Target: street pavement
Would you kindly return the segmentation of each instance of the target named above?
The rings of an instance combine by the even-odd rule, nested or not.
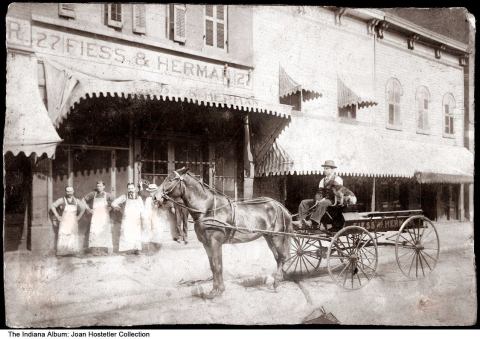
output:
[[[299,324],[304,322],[311,313],[321,308],[332,313],[343,325],[400,325],[437,326],[470,325],[476,323],[476,285],[473,244],[473,223],[436,223],[441,243],[440,260],[434,272],[420,280],[409,280],[403,276],[396,265],[393,246],[379,248],[379,264],[376,278],[363,288],[353,291],[342,289],[330,279],[324,261],[317,273],[300,279],[291,277],[275,289],[269,284],[265,284],[265,279],[275,271],[276,263],[265,241],[261,239],[245,244],[223,246],[226,293],[214,300],[203,299],[201,294],[211,289],[211,274],[206,254],[201,244],[194,239],[187,245],[167,241],[157,254],[133,256],[114,255],[107,257],[60,258],[17,252],[6,252],[4,261],[5,295],[7,325],[13,327],[73,327],[103,325],[120,326],[170,324],[229,324],[244,325]]]

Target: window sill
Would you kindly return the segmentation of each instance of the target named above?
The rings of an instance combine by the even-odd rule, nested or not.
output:
[[[392,130],[401,131],[403,130],[402,125],[395,125],[387,124],[386,127],[387,129]]]
[[[456,138],[455,134],[449,134],[443,133],[443,137],[449,139],[454,139]]]
[[[430,130],[426,130],[418,129],[416,131],[417,134],[429,135],[431,134]]]

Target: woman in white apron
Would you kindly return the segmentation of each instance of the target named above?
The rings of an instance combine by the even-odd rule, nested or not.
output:
[[[56,254],[59,256],[75,255],[80,252],[80,248],[78,232],[78,221],[82,216],[84,212],[84,208],[73,195],[74,191],[73,187],[67,186],[65,190],[66,193],[64,197],[60,198],[53,203],[51,207],[51,211],[56,217],[60,221],[58,231],[57,249]],[[57,207],[63,207],[63,212],[61,216],[58,214]]]
[[[143,201],[140,196],[137,195],[135,185],[130,182],[127,186],[128,193],[119,197],[112,202],[112,207],[116,209],[120,209],[120,205],[124,204],[123,216],[122,218],[119,243],[119,252],[131,252],[138,254],[142,247],[142,217],[144,213],[144,206]]]
[[[86,205],[88,210],[92,215],[89,233],[89,241],[88,246],[92,253],[96,255],[103,251],[111,254],[113,250],[112,231],[112,223],[110,217],[110,202],[113,200],[111,194],[105,192],[105,186],[103,182],[98,180],[96,190],[86,195],[83,199]],[[88,208],[89,201],[92,201],[92,208]]]

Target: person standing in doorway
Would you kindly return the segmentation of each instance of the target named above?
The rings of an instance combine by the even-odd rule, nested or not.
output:
[[[88,211],[92,216],[90,225],[88,246],[90,251],[93,255],[104,255],[109,253],[111,254],[113,250],[112,231],[112,224],[110,216],[111,204],[113,200],[113,195],[105,191],[105,185],[103,181],[97,181],[95,190],[87,194],[83,199],[83,201]]]
[[[142,199],[138,194],[134,183],[127,183],[127,194],[122,195],[114,200],[111,205],[114,209],[119,210],[121,209],[120,205],[123,205],[123,215],[121,224],[119,244],[119,252],[123,252],[127,254],[139,254],[142,248],[142,216],[144,213],[144,204]]]
[[[56,253],[57,256],[65,256],[78,255],[80,251],[79,237],[78,232],[78,222],[86,211],[83,205],[74,195],[74,188],[68,185],[65,189],[65,196],[56,200],[51,207],[52,212],[59,221],[57,246]],[[61,215],[59,213],[58,209],[62,210]]]

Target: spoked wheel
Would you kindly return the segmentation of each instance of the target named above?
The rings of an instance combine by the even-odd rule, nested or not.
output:
[[[349,226],[336,233],[330,244],[327,254],[327,265],[330,276],[338,285],[346,289],[358,289],[366,285],[375,275],[378,263],[378,250],[376,242],[372,235],[364,228],[357,226]]]
[[[322,258],[325,254],[326,248],[322,246],[321,241],[316,239],[290,237],[290,257],[285,261],[284,268],[285,272],[289,274],[300,274],[298,275],[308,274],[315,271],[319,268]]]
[[[427,218],[423,216],[412,216],[403,223],[396,238],[395,251],[397,263],[400,269],[405,276],[412,279],[417,279],[422,278],[434,270],[439,258],[440,245],[437,231],[432,222]]]

